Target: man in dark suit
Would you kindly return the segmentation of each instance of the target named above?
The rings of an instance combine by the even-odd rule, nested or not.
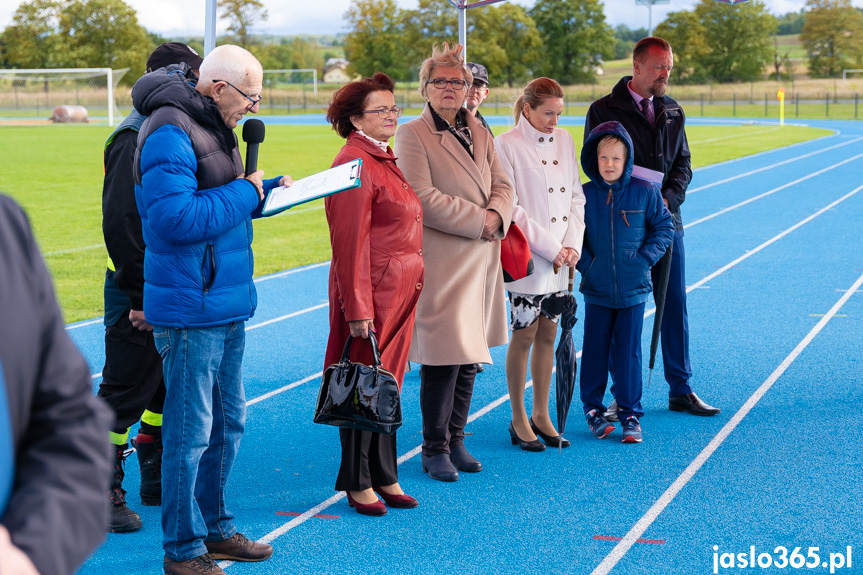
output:
[[[669,385],[669,409],[701,416],[713,416],[721,410],[708,405],[695,394],[689,384],[692,373],[689,356],[689,332],[686,299],[684,234],[680,211],[692,175],[689,150],[685,132],[685,115],[678,103],[665,94],[673,61],[672,49],[666,40],[655,37],[647,37],[638,42],[633,50],[633,75],[622,78],[609,94],[594,102],[587,113],[584,132],[585,140],[593,128],[604,122],[614,120],[621,122],[633,139],[635,164],[663,174],[661,189],[664,202],[671,213],[675,227],[671,269],[664,315],[661,326],[661,340],[665,377]],[[616,420],[616,404],[612,404],[605,418]]]

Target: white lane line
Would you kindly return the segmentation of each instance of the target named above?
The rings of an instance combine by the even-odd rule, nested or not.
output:
[[[745,137],[738,134],[730,134],[732,135],[727,135],[695,141],[690,141],[689,146],[709,143],[731,139],[736,140]],[[784,128],[777,126],[768,129],[755,131],[745,134],[746,139],[754,136],[774,132]]]
[[[66,326],[66,331],[95,324],[103,322],[103,318],[101,317],[79,323],[70,326]]]
[[[45,258],[72,253],[91,250],[105,247],[105,243],[98,243],[100,244],[95,244],[73,248],[48,252],[45,252],[43,255]]]
[[[725,161],[695,168],[692,172],[699,172],[736,163],[771,154],[786,151],[798,147],[820,142],[822,140],[835,138],[839,136],[840,132],[834,130],[834,133],[810,140],[800,142],[786,146],[763,151],[753,154],[730,159]]]
[[[320,262],[322,263],[313,264],[265,276],[254,279],[255,284],[272,279],[279,278],[330,265],[330,261]],[[66,326],[66,330],[70,330],[91,325],[102,322],[104,318],[100,317],[72,325]]]
[[[763,193],[743,201],[739,203],[689,223],[684,226],[684,229],[688,228],[712,219],[748,204],[773,194],[784,189],[795,185],[858,159],[863,158],[863,154],[859,154],[841,162],[814,172],[808,175]]]
[[[298,273],[330,265],[330,261],[326,261],[320,263],[308,265],[301,267],[260,277],[255,280],[256,284],[273,279],[281,278]]]
[[[746,172],[740,173],[734,176],[692,189],[687,189],[686,193],[690,194],[752,175],[785,165],[841,147],[863,140],[863,136],[850,141],[838,144],[786,160]]]
[[[246,402],[246,406],[250,406],[270,398],[283,392],[292,389],[310,381],[318,380],[323,376],[323,372],[318,372],[307,377],[277,389],[261,395]]]
[[[328,302],[327,302],[314,306],[313,306],[294,312],[268,320],[257,323],[250,326],[246,326],[246,331],[248,331],[262,327],[288,319],[320,309],[325,308],[329,306]]]
[[[246,327],[246,331],[248,331],[262,327],[320,309],[328,307],[328,302],[327,302],[275,318],[251,325]],[[308,380],[304,380],[294,385],[288,386],[267,394],[268,397],[289,389]],[[92,380],[102,376],[102,372],[90,375]],[[261,400],[257,398],[246,404],[249,405]],[[316,377],[320,377],[322,374],[318,373]],[[313,378],[316,376],[311,376],[309,377]],[[72,327],[79,327],[77,325]]]
[[[717,449],[796,359],[858,288],[863,284],[862,274],[848,291],[843,295],[774,371],[761,385],[681,474],[593,571],[591,575],[606,575],[619,562],[632,546],[644,533],[662,512],[673,500]]]
[[[699,288],[706,283],[732,268],[740,262],[755,254],[857,193],[863,189],[862,185],[769,240],[700,280],[691,286],[687,287],[687,293]],[[343,496],[336,495],[328,499],[287,523],[266,535],[260,541],[268,543],[309,519],[323,510],[342,499]],[[468,417],[468,423],[472,422],[509,400],[509,394],[504,394]],[[398,465],[409,460],[421,452],[421,446],[417,446],[398,458]],[[322,372],[308,377],[287,387],[294,387],[311,380],[322,376]],[[859,286],[858,282],[847,292],[848,298]],[[645,319],[656,312],[655,307],[644,314]],[[233,562],[219,562],[223,570]],[[641,536],[641,532],[637,536],[633,537],[630,545]],[[583,350],[578,350],[576,357],[580,358]],[[526,389],[532,386],[532,380],[526,384]],[[819,323],[824,322],[829,319],[826,315]],[[830,316],[836,312],[831,310]],[[625,537],[618,546],[627,539]]]

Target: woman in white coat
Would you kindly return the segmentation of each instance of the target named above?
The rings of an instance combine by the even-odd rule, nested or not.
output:
[[[495,139],[495,145],[502,165],[514,189],[513,221],[524,231],[531,249],[535,268],[534,274],[505,285],[509,292],[512,336],[506,359],[506,373],[513,414],[509,430],[512,443],[527,451],[543,451],[545,446],[536,436],[552,447],[566,447],[571,443],[557,433],[549,415],[549,392],[554,360],[554,343],[563,302],[567,295],[568,267],[574,267],[580,257],[584,230],[584,197],[580,183],[576,151],[570,132],[556,127],[564,105],[562,87],[550,78],[537,78],[528,84],[514,106],[515,127]],[[531,347],[533,351],[530,364],[534,392],[532,414],[528,419],[524,403],[524,390]]]

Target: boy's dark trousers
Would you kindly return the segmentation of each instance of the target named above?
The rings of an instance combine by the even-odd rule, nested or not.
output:
[[[642,417],[644,413],[641,405],[642,387],[641,344],[645,303],[621,309],[615,309],[587,303],[585,307],[584,335],[582,361],[580,376],[580,394],[585,414],[594,409],[601,414],[605,412],[603,400],[608,380],[609,368],[614,369],[612,376],[615,382],[614,396],[618,404],[619,420],[623,421],[630,416]],[[612,338],[615,342],[614,357],[609,359]]]

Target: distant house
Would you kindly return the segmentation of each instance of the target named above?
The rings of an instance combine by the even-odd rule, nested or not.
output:
[[[324,65],[322,77],[322,82],[328,84],[344,84],[352,81],[352,78],[348,75],[347,70],[349,63],[347,60],[340,58],[330,58]]]

